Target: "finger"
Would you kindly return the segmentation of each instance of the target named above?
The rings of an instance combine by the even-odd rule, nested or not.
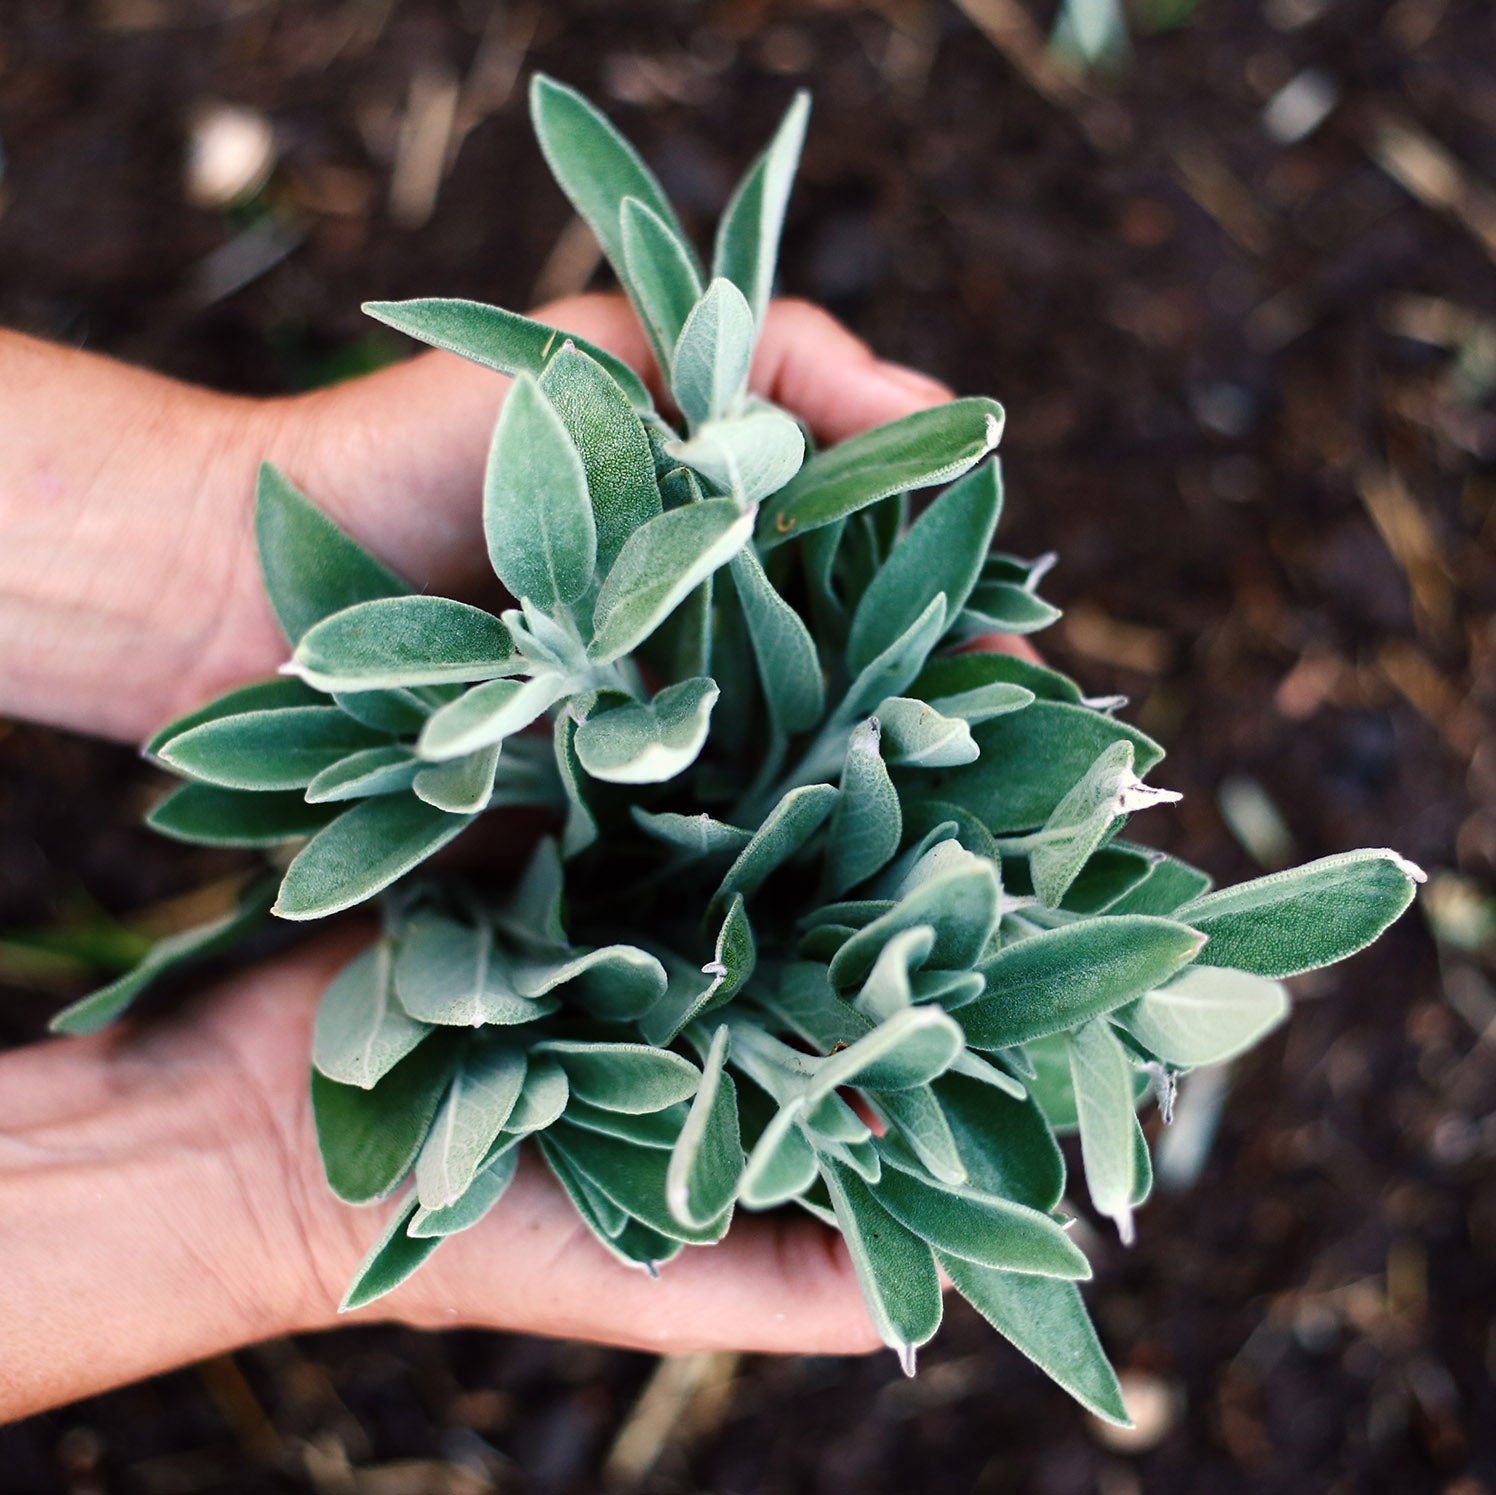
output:
[[[662,1352],[732,1349],[747,1352],[862,1353],[880,1344],[865,1310],[848,1252],[840,1237],[811,1219],[741,1216],[722,1243],[690,1248],[661,1268],[658,1280],[619,1262],[591,1235],[540,1160],[526,1154],[511,1188],[482,1226],[449,1239],[416,1278],[370,1310],[370,1317],[394,1315],[429,1327],[483,1326]]]
[[[771,303],[757,348],[750,380],[753,389],[804,419],[820,442],[833,443],[869,428],[954,398],[949,388],[924,374],[878,358],[870,348],[824,310],[801,300],[782,300]]]

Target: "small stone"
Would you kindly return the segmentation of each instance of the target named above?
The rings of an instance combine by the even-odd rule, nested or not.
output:
[[[263,186],[273,168],[276,152],[273,124],[262,113],[234,105],[214,101],[198,109],[190,125],[184,189],[188,201],[199,208],[224,208],[249,199]]]

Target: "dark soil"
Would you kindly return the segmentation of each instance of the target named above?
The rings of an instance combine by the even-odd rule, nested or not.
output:
[[[360,299],[443,293],[528,305],[569,214],[545,173],[507,71],[540,66],[588,89],[635,135],[697,227],[708,224],[797,82],[814,87],[816,110],[782,283],[829,306],[885,353],[1008,403],[1006,542],[1064,555],[1049,592],[1073,611],[1044,647],[1094,691],[1130,693],[1132,718],[1172,748],[1163,781],[1186,792],[1167,842],[1228,880],[1255,870],[1220,806],[1255,793],[1278,807],[1300,857],[1387,843],[1444,874],[1427,909],[1496,881],[1496,407],[1496,19],[1488,6],[1451,0],[1205,0],[1189,25],[1137,38],[1132,66],[1089,96],[1035,79],[942,0],[616,4],[575,0],[502,12],[479,0],[8,0],[0,9],[0,321],[227,388],[268,393],[309,385],[404,352],[358,317]],[[957,1305],[911,1384],[891,1359],[712,1362],[644,1486],[657,1491],[1418,1491],[1496,1491],[1496,1154],[1493,959],[1444,916],[1440,946],[1416,915],[1330,978],[1301,983],[1293,1025],[1235,1070],[1217,1138],[1197,1183],[1156,1198],[1129,1253],[1103,1240],[1091,1301],[1117,1364],[1161,1382],[1176,1408],[1150,1451],[1111,1450],[1082,1413]],[[592,1490],[656,1363],[646,1357],[490,1335],[351,1330],[267,1346],[32,1420],[0,1435],[0,1487],[13,1492]],[[98,928],[225,870],[134,828],[154,781],[131,751],[0,725],[0,929]],[[189,207],[180,183],[190,113],[211,98],[265,110],[279,132],[280,165],[256,207],[226,212]],[[472,124],[424,224],[399,227],[387,208],[396,142],[416,78],[465,80]],[[1284,145],[1263,126],[1263,103],[1307,67],[1321,70],[1339,102],[1308,138]],[[78,980],[25,965],[8,945],[4,1036],[30,1038]],[[270,229],[292,248],[237,291],[212,278],[216,250]],[[1409,130],[1440,143],[1469,189],[1450,212]],[[970,0],[970,14],[1011,15],[1014,0]]]

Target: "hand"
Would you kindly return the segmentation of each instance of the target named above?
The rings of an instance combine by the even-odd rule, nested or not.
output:
[[[0,336],[1,420],[0,497],[0,652],[16,663],[0,680],[0,712],[134,738],[218,690],[270,672],[286,653],[258,582],[250,522],[253,468],[262,456],[277,462],[350,531],[419,585],[461,590],[484,574],[478,498],[490,429],[508,381],[440,352],[330,391],[267,404],[210,395],[86,356]],[[0,1057],[0,1225],[7,1242],[7,1292],[0,1295],[0,1420],[275,1334],[323,1327],[387,1212],[343,1207],[327,1192],[313,1140],[305,1074],[319,991],[357,943],[344,936],[234,979],[169,1023],[131,1020],[96,1038],[59,1040]],[[365,1313],[429,1327],[480,1325],[648,1348],[855,1352],[877,1347],[843,1243],[807,1217],[742,1218],[722,1245],[685,1251],[655,1282],[618,1264],[598,1247],[541,1166],[528,1159],[494,1215],[445,1244],[412,1281]],[[825,314],[796,302],[770,310],[752,385],[802,416],[826,443],[949,397],[942,385],[876,358]],[[644,341],[621,297],[585,297],[550,307],[540,315],[644,367]]]
[[[450,354],[433,352],[344,385],[282,400],[260,401],[216,395],[96,357],[0,333],[0,659],[0,713],[138,742],[158,725],[221,691],[272,672],[288,653],[260,585],[252,528],[254,473],[260,459],[272,460],[354,536],[420,588],[470,594],[492,585],[480,528],[482,477],[491,431],[509,380]],[[882,361],[823,311],[787,300],[770,308],[752,374],[753,387],[801,415],[825,443],[949,398],[949,390],[922,375]],[[647,368],[645,340],[622,296],[583,296],[543,308],[535,315]]]

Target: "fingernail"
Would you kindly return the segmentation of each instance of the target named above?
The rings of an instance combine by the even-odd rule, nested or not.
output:
[[[880,361],[878,365],[880,374],[885,380],[932,402],[946,401],[954,398],[954,393],[946,384],[913,368],[887,361]]]

